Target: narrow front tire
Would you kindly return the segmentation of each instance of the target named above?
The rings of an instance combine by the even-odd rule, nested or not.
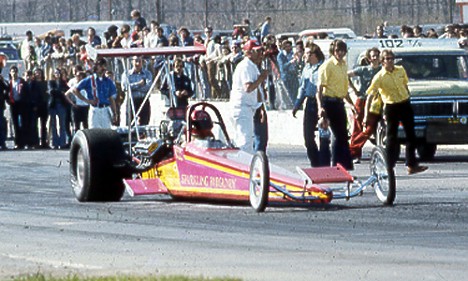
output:
[[[389,167],[387,156],[385,151],[383,147],[377,146],[372,149],[370,164],[370,170],[371,176],[376,177],[376,181],[373,186],[377,196],[380,201],[386,205],[393,205],[396,195],[396,184],[394,171],[393,167]]]
[[[269,166],[268,159],[265,153],[260,151],[253,156],[250,167],[249,192],[249,197],[251,205],[255,210],[257,212],[264,212],[265,209],[268,202],[269,186],[270,177],[269,172]]]

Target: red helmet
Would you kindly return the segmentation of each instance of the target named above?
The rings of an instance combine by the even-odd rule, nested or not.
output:
[[[213,127],[213,123],[210,116],[206,111],[202,110],[194,110],[191,115],[190,117],[194,128],[198,130],[198,131],[202,131],[211,130]]]

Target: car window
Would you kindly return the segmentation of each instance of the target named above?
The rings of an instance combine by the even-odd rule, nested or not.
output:
[[[405,56],[397,57],[395,63],[404,67],[408,75],[409,79],[429,79],[433,80],[450,79],[465,79],[468,77],[467,73],[466,60],[466,56],[444,55],[436,55],[432,56]]]
[[[0,52],[4,53],[7,57],[8,60],[17,60],[19,59],[18,52],[14,49],[1,49],[0,47]]]
[[[468,79],[468,56],[459,56],[457,61],[458,71],[463,79]]]

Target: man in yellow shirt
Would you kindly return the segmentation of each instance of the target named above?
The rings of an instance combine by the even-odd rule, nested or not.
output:
[[[353,165],[348,142],[347,121],[347,117],[344,105],[344,101],[348,102],[355,113],[355,107],[348,93],[348,83],[347,66],[344,58],[347,52],[347,46],[345,42],[341,40],[334,40],[330,46],[330,58],[319,67],[319,77],[317,95],[316,94],[319,117],[328,118],[330,127],[335,138],[332,147],[332,165],[335,166],[338,162],[345,168],[349,170],[353,170]]]
[[[414,114],[410,102],[410,93],[408,87],[408,78],[405,69],[401,66],[394,66],[395,56],[391,50],[383,50],[380,56],[383,68],[374,77],[367,91],[367,95],[380,95],[385,106],[384,111],[387,123],[387,128],[386,132],[387,138],[386,148],[389,165],[393,168],[398,158],[398,146],[397,135],[399,123],[401,122],[405,131],[406,137],[406,162],[408,174],[413,174],[425,171],[429,167],[419,165],[415,156],[416,140],[414,129]]]

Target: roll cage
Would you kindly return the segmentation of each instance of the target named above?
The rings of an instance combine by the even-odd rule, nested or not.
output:
[[[171,61],[173,56],[183,56],[201,54],[205,54],[206,50],[205,46],[201,44],[197,44],[193,46],[181,47],[136,48],[96,49],[87,46],[87,52],[90,58],[94,60],[98,58],[112,58],[119,61],[123,70],[121,83],[125,93],[124,102],[127,105],[126,110],[126,116],[133,116],[133,118],[126,118],[125,121],[128,132],[129,153],[131,153],[132,138],[136,138],[138,142],[141,138],[140,129],[137,124],[137,119],[143,107],[143,105],[149,98],[151,93],[156,86],[158,81],[166,78],[165,76],[169,75],[169,82],[170,108],[174,108],[175,87],[173,77],[169,74],[171,70]],[[140,57],[146,57],[163,56],[162,71],[158,72],[144,98],[142,105],[136,110],[132,92],[128,78],[131,67],[130,59],[135,56]],[[175,110],[168,110],[172,112]]]

